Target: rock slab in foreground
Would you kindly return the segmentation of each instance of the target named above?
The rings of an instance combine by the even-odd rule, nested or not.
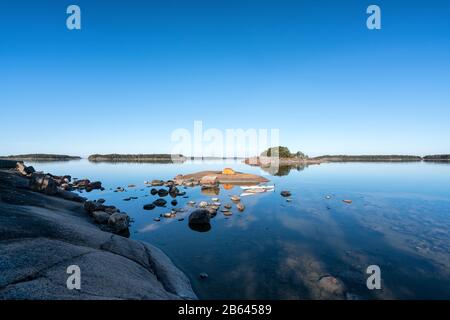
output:
[[[0,299],[197,299],[188,279],[170,260],[164,253],[151,245],[102,231],[94,224],[84,210],[81,203],[30,191],[21,177],[9,170],[0,170]],[[69,290],[66,286],[67,276],[67,266],[76,264],[81,268],[81,290]]]

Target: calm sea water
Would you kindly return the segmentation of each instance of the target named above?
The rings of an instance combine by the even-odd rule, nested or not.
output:
[[[105,198],[108,204],[115,205],[135,219],[131,229],[131,238],[146,241],[159,247],[188,275],[198,296],[204,299],[316,299],[331,297],[318,285],[321,278],[330,275],[340,280],[345,286],[344,298],[379,299],[450,299],[450,165],[425,163],[345,163],[310,166],[302,170],[286,170],[283,176],[267,176],[276,187],[276,192],[246,197],[241,200],[247,208],[240,214],[235,209],[229,219],[219,212],[212,220],[212,229],[207,232],[195,232],[188,227],[187,213],[178,214],[177,219],[163,219],[155,223],[154,218],[169,211],[172,206],[146,211],[141,207],[155,199],[143,182],[154,179],[172,179],[175,175],[210,169],[219,170],[228,166],[240,171],[262,174],[261,170],[235,161],[203,161],[178,164],[95,164],[81,160],[55,163],[31,163],[36,169],[56,174],[69,174],[73,177],[102,181],[106,190],[82,194],[90,199]],[[366,284],[368,265],[377,265],[381,268],[382,290],[368,290]],[[201,194],[199,187],[186,189],[189,199],[179,198],[177,207],[184,207],[188,201],[211,201],[211,195]],[[229,195],[242,193],[238,186],[230,190],[221,189],[218,196],[223,204],[229,203]],[[282,190],[292,191],[292,202],[288,202],[278,193]],[[114,193],[110,188],[125,187],[127,192]],[[199,273],[208,273],[208,279],[199,279]],[[137,196],[138,200],[122,201],[129,196]],[[343,203],[344,198],[352,200],[352,204]],[[130,184],[135,184],[137,188],[126,188]],[[177,221],[181,217],[185,217],[185,221]]]

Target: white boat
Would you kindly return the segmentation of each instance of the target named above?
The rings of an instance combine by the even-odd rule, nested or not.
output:
[[[244,192],[239,195],[242,197],[252,195],[263,193],[269,192],[273,192],[274,190],[274,188],[270,188],[266,189],[259,188],[257,189],[248,189]]]
[[[241,186],[240,188],[244,190],[256,190],[260,189],[265,190],[273,189],[276,187],[273,185],[269,186],[263,185],[259,186]]]

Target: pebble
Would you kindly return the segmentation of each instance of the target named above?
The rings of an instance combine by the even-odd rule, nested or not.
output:
[[[153,220],[157,222],[161,221],[160,220],[160,218],[154,218]]]
[[[207,279],[208,278],[208,274],[206,273],[200,273],[199,275],[200,279]]]
[[[233,201],[240,201],[240,197],[236,195],[234,195],[229,198]]]
[[[167,218],[172,218],[177,214],[174,214],[170,212],[171,213],[164,213],[164,217]]]
[[[285,197],[289,197],[291,196],[291,192],[289,191],[283,190],[285,191],[282,191],[280,192],[281,196]]]

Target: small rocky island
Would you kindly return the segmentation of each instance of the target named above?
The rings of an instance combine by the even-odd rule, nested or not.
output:
[[[161,163],[171,163],[182,162],[186,161],[186,157],[180,154],[93,154],[88,157],[88,160],[92,162],[138,162]]]
[[[91,182],[87,179],[72,181],[70,176],[56,176],[35,171],[34,167],[27,167],[21,162],[0,160],[0,275],[0,299],[175,299],[196,299],[189,280],[171,261],[164,253],[152,245],[126,238],[130,220],[127,214],[112,206],[105,205],[104,200],[89,201],[68,190],[92,188],[101,189],[101,182]],[[82,274],[81,290],[69,290],[66,285],[67,269],[71,264],[79,266]]]
[[[61,155],[55,154],[22,154],[20,155],[14,155],[4,156],[0,157],[0,159],[6,160],[27,161],[37,162],[42,161],[42,162],[53,161],[62,161],[79,160],[82,158],[78,156]]]
[[[268,148],[258,156],[244,159],[244,162],[249,165],[255,166],[259,166],[263,168],[273,166],[271,167],[298,166],[307,166],[311,164],[316,164],[336,162],[423,162],[450,162],[450,155],[446,154],[438,155],[419,156],[413,155],[326,155],[315,157],[309,157],[301,152],[293,153],[286,147],[282,146]]]

